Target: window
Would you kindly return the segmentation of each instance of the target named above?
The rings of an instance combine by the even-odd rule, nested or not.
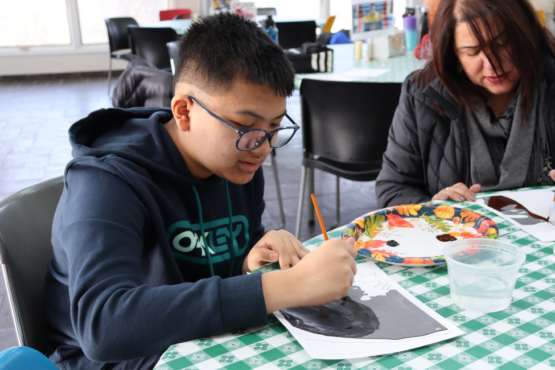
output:
[[[108,43],[108,38],[104,19],[115,17],[133,17],[140,25],[144,25],[159,21],[159,11],[168,9],[168,0],[150,0],[146,1],[128,0],[77,0],[77,4],[81,34],[81,40],[82,44],[99,44]]]
[[[352,26],[352,6],[351,1],[339,0],[330,0],[330,15],[335,15],[336,17],[332,28],[332,32],[337,32],[343,29],[351,30]]]
[[[20,0],[16,1],[12,0],[0,0],[0,47],[17,47],[24,48],[32,46],[46,46],[71,45],[71,40],[67,7],[66,0]]]

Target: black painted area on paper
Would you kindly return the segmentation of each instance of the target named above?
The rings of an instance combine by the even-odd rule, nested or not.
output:
[[[294,308],[281,311],[288,322],[296,328],[320,335],[348,338],[371,339],[385,339],[396,340],[423,336],[447,329],[411,302],[396,290],[389,290],[385,296],[375,296],[363,301],[362,297],[366,295],[359,286],[353,285],[348,296],[342,299],[323,306]]]

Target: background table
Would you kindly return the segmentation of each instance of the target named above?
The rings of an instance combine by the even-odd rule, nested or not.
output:
[[[158,28],[171,28],[175,30],[178,35],[183,35],[187,32],[188,28],[192,25],[193,21],[192,19],[176,19],[172,20],[161,21],[149,24],[143,27]]]
[[[272,18],[275,23],[286,22],[294,22],[315,21],[317,26],[318,27],[322,27],[326,24],[327,18],[320,18],[292,17],[273,15]],[[257,15],[256,17],[256,21],[260,23],[261,21],[265,21],[266,20],[268,16],[266,15]]]
[[[164,354],[154,370],[201,369],[257,370],[280,369],[311,370],[315,369],[362,370],[396,369],[401,370],[424,369],[542,369],[555,367],[555,261],[552,243],[541,243],[509,222],[476,204],[466,202],[459,205],[490,217],[498,224],[500,233],[499,239],[520,247],[528,256],[520,271],[511,305],[504,311],[487,314],[466,311],[453,304],[449,297],[449,283],[446,267],[407,267],[377,263],[380,268],[417,298],[444,317],[449,319],[465,332],[463,336],[414,350],[390,355],[364,358],[353,360],[312,360],[293,337],[273,315],[269,316],[269,326],[240,330],[221,336],[201,339],[173,345]],[[322,244],[323,237],[319,236],[303,243],[308,246]],[[276,263],[262,267],[259,271],[268,272],[277,269]],[[340,238],[343,227],[329,233],[330,238]],[[432,202],[454,206],[455,202]],[[364,257],[358,256],[357,262],[367,261]]]
[[[415,58],[413,52],[408,52],[403,56],[393,57],[386,60],[366,61],[366,44],[363,45],[363,58],[354,60],[354,44],[340,44],[338,45],[326,45],[334,50],[334,54],[333,73],[295,74],[295,89],[299,89],[301,81],[306,78],[326,79],[326,76],[336,77],[340,77],[339,74],[344,71],[351,68],[380,68],[389,69],[389,71],[377,77],[351,77],[347,80],[354,80],[360,82],[395,82],[402,83],[411,72],[424,67],[426,60],[419,60]]]

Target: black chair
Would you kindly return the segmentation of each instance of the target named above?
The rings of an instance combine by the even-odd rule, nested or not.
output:
[[[168,51],[170,59],[171,69],[173,75],[175,75],[175,70],[177,66],[177,63],[179,55],[179,42],[177,41],[171,41],[173,42],[169,42],[166,44]]]
[[[46,320],[44,316],[44,288],[47,265],[53,254],[51,242],[51,233],[53,217],[63,189],[63,177],[59,177],[36,184],[0,201],[0,259],[19,344],[25,346],[33,348],[44,353],[43,343],[46,330]]]
[[[274,16],[277,15],[277,11],[276,8],[257,8],[257,15],[270,15]]]
[[[178,40],[178,34],[171,28],[162,28],[130,26],[128,27],[129,37],[129,42],[131,47],[132,53],[141,57],[156,66],[157,68],[171,70],[170,58],[166,44],[169,42]]]
[[[119,18],[106,18],[105,21],[108,33],[110,51],[110,55],[108,83],[108,94],[110,95],[111,78],[112,70],[112,59],[125,59],[131,52],[129,44],[128,33],[127,29],[129,25],[137,26],[138,24],[132,17],[121,17]]]
[[[329,32],[324,32],[319,35],[318,40],[317,42],[322,45],[326,45],[330,44],[330,41],[333,35],[333,33]]]
[[[302,172],[295,236],[299,238],[307,175],[310,175],[309,184],[309,192],[314,193],[313,170],[317,169],[336,175],[336,224],[330,227],[331,230],[338,225],[340,217],[339,200],[339,177],[355,181],[372,181],[376,179],[382,167],[382,157],[387,147],[388,133],[401,93],[401,83],[376,83],[312,80],[304,78],[300,90],[302,117],[303,151]],[[309,222],[314,222],[313,209],[309,201]]]
[[[300,21],[298,22],[276,22],[276,26],[279,32],[279,44],[283,49],[287,49],[301,47],[304,42],[316,42],[316,21]]]

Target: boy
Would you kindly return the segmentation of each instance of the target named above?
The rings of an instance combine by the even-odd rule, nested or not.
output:
[[[151,369],[168,345],[207,336],[221,334],[239,328],[267,324],[267,313],[293,306],[322,305],[347,295],[356,269],[354,258],[356,251],[349,243],[337,240],[327,242],[311,254],[290,234],[284,231],[265,233],[260,219],[264,209],[263,193],[264,181],[260,165],[274,147],[284,146],[296,131],[296,125],[285,118],[286,96],[292,93],[294,73],[282,50],[254,23],[229,13],[205,18],[192,26],[182,41],[171,109],[149,108],[99,110],[73,125],[70,131],[74,159],[67,165],[64,191],[54,219],[52,241],[55,254],[47,272],[46,303],[49,328],[46,343],[49,356],[60,369]],[[279,260],[282,270],[262,275],[247,273],[265,263]]]

